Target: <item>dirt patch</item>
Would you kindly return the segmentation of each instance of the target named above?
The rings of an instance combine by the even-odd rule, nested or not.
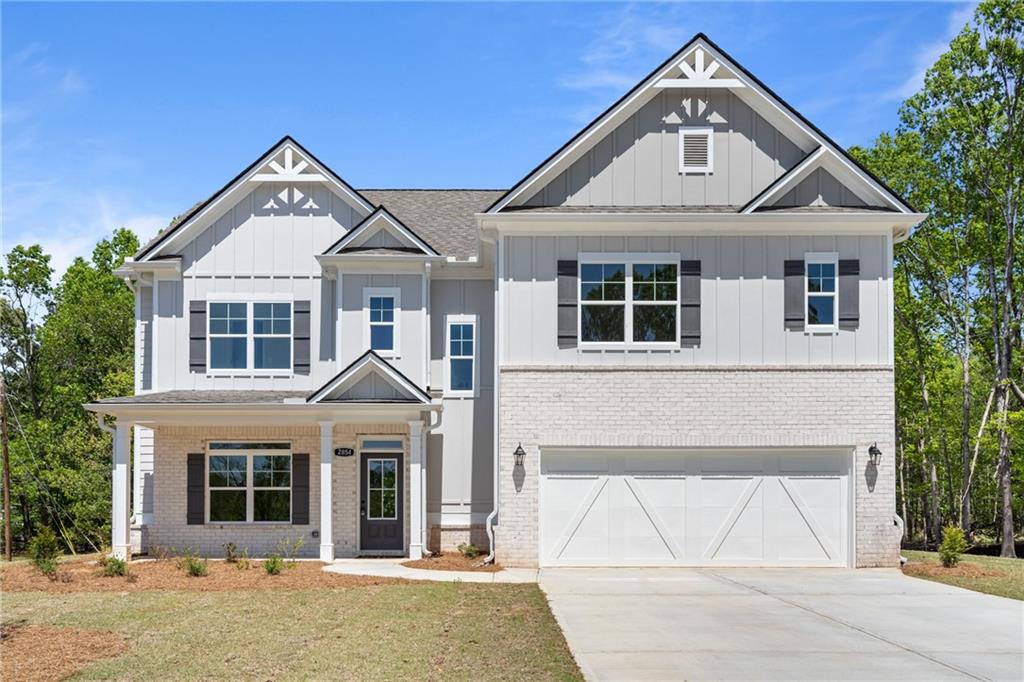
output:
[[[0,571],[0,591],[41,591],[55,593],[95,592],[174,591],[218,591],[279,589],[305,589],[319,587],[358,587],[402,583],[400,579],[345,575],[323,572],[321,562],[301,561],[285,568],[277,576],[267,575],[259,561],[251,561],[249,569],[239,568],[239,564],[215,560],[208,561],[208,576],[191,577],[178,567],[175,558],[153,561],[137,561],[129,564],[129,575],[125,577],[104,577],[100,566],[94,562],[80,561],[61,562],[56,579],[52,580],[43,575],[30,564],[18,564],[6,566]]]
[[[480,565],[483,560],[482,556],[471,559],[457,552],[444,552],[439,555],[403,562],[402,565],[410,568],[436,570],[479,572],[496,572],[502,570],[501,565],[493,564]]]
[[[908,575],[919,577],[925,577],[940,578],[944,577],[957,578],[1001,577],[1005,575],[1002,571],[983,567],[977,564],[968,562],[961,562],[955,567],[947,568],[939,564],[915,562],[909,562],[903,568],[903,572]]]
[[[121,635],[108,631],[84,630],[69,628],[61,628],[48,625],[31,625],[20,623],[0,625],[0,679],[37,682],[61,680],[71,676],[98,660],[119,656],[128,650],[128,643]]]

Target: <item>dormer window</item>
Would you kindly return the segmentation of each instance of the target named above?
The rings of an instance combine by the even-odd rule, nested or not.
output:
[[[399,321],[401,309],[399,288],[364,288],[364,314],[366,334],[365,347],[373,350],[383,357],[399,357]]]
[[[679,127],[679,143],[680,173],[704,173],[709,174],[713,172],[713,127]]]

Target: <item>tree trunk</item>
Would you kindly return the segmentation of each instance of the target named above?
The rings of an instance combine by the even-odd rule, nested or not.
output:
[[[33,530],[31,516],[31,512],[28,499],[26,493],[19,493],[19,501],[22,518],[22,538],[23,548],[27,548],[28,543],[33,535]]]
[[[999,454],[997,472],[1002,509],[1001,520],[1001,549],[1000,556],[1007,558],[1016,558],[1014,525],[1010,454],[1011,448],[1007,422],[1009,396],[1006,386],[1003,384],[997,387],[997,403],[1000,412],[999,437]]]
[[[969,327],[965,317],[964,332],[965,348],[961,355],[962,373],[961,418],[961,441],[960,446],[962,479],[960,495],[960,526],[963,530],[969,542],[973,542],[973,532],[971,522],[971,500],[970,496],[971,476],[970,427],[970,363]]]

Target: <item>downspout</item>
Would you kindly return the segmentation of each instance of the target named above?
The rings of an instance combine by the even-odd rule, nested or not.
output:
[[[105,414],[101,413],[97,413],[96,416],[97,426],[103,431],[109,434],[113,437],[115,434],[115,428],[108,426],[105,422]]]
[[[500,384],[500,374],[499,369],[501,354],[501,342],[499,318],[500,314],[500,298],[499,294],[501,278],[503,274],[502,259],[500,244],[500,237],[489,238],[481,233],[480,238],[482,242],[493,244],[495,251],[495,276],[493,316],[494,320],[494,330],[493,403],[493,482],[492,486],[493,508],[485,522],[485,527],[489,543],[489,553],[482,563],[487,564],[495,563],[495,548],[494,525],[499,509],[499,492],[500,478],[499,474]]]
[[[420,531],[421,539],[421,550],[424,555],[433,555],[433,553],[427,549],[428,533],[427,508],[427,472],[426,461],[428,436],[435,430],[441,426],[443,421],[443,410],[436,413],[437,417],[436,422],[427,424],[423,433],[423,462],[420,472],[421,479],[420,483],[421,487],[421,527]]]

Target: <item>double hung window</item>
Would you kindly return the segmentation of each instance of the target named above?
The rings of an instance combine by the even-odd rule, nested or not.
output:
[[[580,272],[580,319],[579,329],[581,348],[590,345],[615,345],[645,347],[678,346],[679,289],[678,256],[664,257],[599,258],[595,257],[581,259]]]

